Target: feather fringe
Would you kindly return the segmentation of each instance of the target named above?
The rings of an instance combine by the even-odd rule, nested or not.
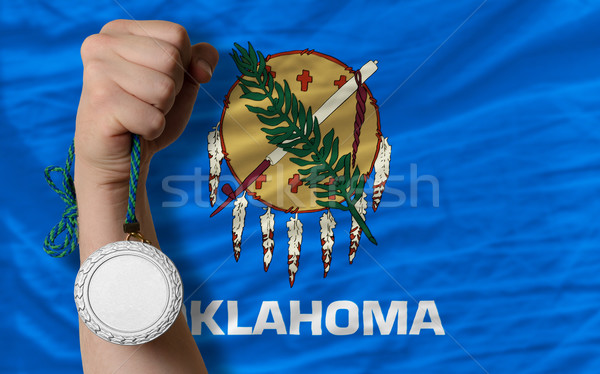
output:
[[[213,131],[209,132],[208,137],[209,172],[209,194],[211,207],[215,205],[217,197],[217,191],[219,184],[219,180],[221,172],[221,165],[224,155],[222,148],[219,129],[217,125]]]
[[[323,277],[325,278],[329,272],[330,266],[331,261],[332,249],[334,242],[334,237],[333,230],[336,225],[336,223],[330,211],[328,210],[320,217],[320,234],[322,249],[322,258],[324,269],[324,273]]]
[[[262,236],[263,255],[264,271],[268,271],[273,255],[274,245],[274,214],[271,213],[270,207],[268,207],[266,213],[260,216],[260,221]]]
[[[288,250],[288,270],[290,287],[293,287],[295,281],[295,277],[298,270],[302,239],[303,225],[298,219],[296,213],[296,216],[291,218],[287,223],[289,241],[288,242],[289,245]]]
[[[350,242],[349,261],[351,265],[355,257],[356,252],[358,248],[362,232],[362,230],[354,218],[352,216],[352,223],[350,233]],[[364,220],[365,219],[366,213],[367,204],[366,199],[367,195],[364,191],[361,197],[356,203],[355,206],[358,212]]]
[[[388,138],[383,138],[379,148],[379,152],[374,165],[375,175],[373,185],[372,208],[375,213],[380,203],[385,186],[386,183],[389,176],[389,172],[391,156],[391,147],[388,142]]]
[[[233,213],[232,234],[233,245],[235,260],[238,261],[240,256],[241,248],[241,241],[244,227],[245,223],[246,209],[248,203],[244,193],[242,196],[238,197],[234,203]]]

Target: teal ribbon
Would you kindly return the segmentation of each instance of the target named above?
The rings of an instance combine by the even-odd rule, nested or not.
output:
[[[75,189],[72,174],[72,170],[75,152],[73,142],[69,148],[67,159],[64,168],[56,166],[50,166],[45,169],[44,173],[46,181],[52,190],[65,202],[66,206],[60,221],[54,226],[46,237],[43,244],[44,251],[52,257],[63,257],[73,252],[78,245],[77,206]],[[135,214],[136,196],[139,177],[140,159],[141,149],[139,136],[133,133],[132,140],[129,193],[127,211],[125,221],[126,224],[137,224],[137,219]],[[62,186],[60,187],[54,182],[51,175],[53,173],[58,173],[62,179]],[[64,233],[63,241],[57,243],[59,236]]]

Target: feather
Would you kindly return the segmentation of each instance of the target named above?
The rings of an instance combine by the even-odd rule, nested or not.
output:
[[[323,277],[326,277],[330,268],[332,249],[334,242],[334,238],[333,229],[336,225],[335,220],[328,209],[320,218],[320,233],[322,249],[322,258],[324,269],[324,273]]]
[[[349,260],[350,264],[352,264],[357,250],[358,248],[362,232],[362,230],[358,224],[358,222],[352,216],[352,223],[350,233],[350,243]],[[364,191],[361,197],[356,203],[355,206],[358,212],[363,219],[365,219],[367,206],[366,197],[367,196]]]
[[[262,235],[263,255],[264,271],[267,272],[273,256],[274,244],[273,238],[274,234],[274,214],[271,213],[270,207],[268,207],[266,213],[260,216],[260,222]]]
[[[290,287],[293,287],[295,281],[295,277],[298,270],[301,247],[303,227],[302,223],[297,218],[297,213],[296,216],[291,218],[287,223],[289,241],[288,242],[289,245],[288,250],[288,270]]]
[[[383,138],[380,145],[378,155],[374,164],[375,174],[373,185],[373,194],[372,199],[373,203],[372,205],[373,211],[376,211],[379,205],[389,174],[391,154],[391,147],[388,142],[388,138]]]
[[[221,172],[221,164],[224,156],[222,148],[219,129],[217,125],[213,131],[209,132],[208,137],[209,172],[209,194],[211,206],[214,206],[217,198],[217,191],[219,184],[219,179]]]
[[[234,205],[233,212],[232,235],[233,245],[235,260],[238,261],[240,256],[241,248],[241,241],[245,222],[246,208],[248,204],[247,200],[244,194],[235,200]]]

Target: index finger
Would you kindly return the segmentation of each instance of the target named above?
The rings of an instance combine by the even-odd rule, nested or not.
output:
[[[167,21],[157,21],[153,20],[147,21],[127,20],[121,19],[109,22],[103,27],[100,33],[115,35],[122,34],[129,34],[146,37],[167,42],[175,46],[179,51],[183,65],[181,70],[187,71],[191,56],[191,46],[188,34],[184,27],[175,23]],[[157,45],[161,45],[157,41]]]

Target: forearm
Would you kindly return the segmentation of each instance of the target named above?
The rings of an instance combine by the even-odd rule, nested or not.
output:
[[[181,313],[171,328],[164,334],[151,342],[138,346],[122,346],[107,342],[93,334],[80,320],[80,337],[83,368],[88,373],[111,373],[115,372],[132,373],[162,373],[166,372],[189,373],[205,372],[204,363],[189,329]],[[109,243],[124,240],[125,236],[122,226],[125,219],[128,191],[120,187],[115,189],[113,185],[107,185],[97,182],[97,173],[76,160],[75,173],[75,183],[78,204],[80,256],[82,263],[92,252]],[[145,183],[148,172],[148,165],[141,167],[137,193],[136,215],[140,224],[142,235],[158,248],[158,243],[147,198]]]

